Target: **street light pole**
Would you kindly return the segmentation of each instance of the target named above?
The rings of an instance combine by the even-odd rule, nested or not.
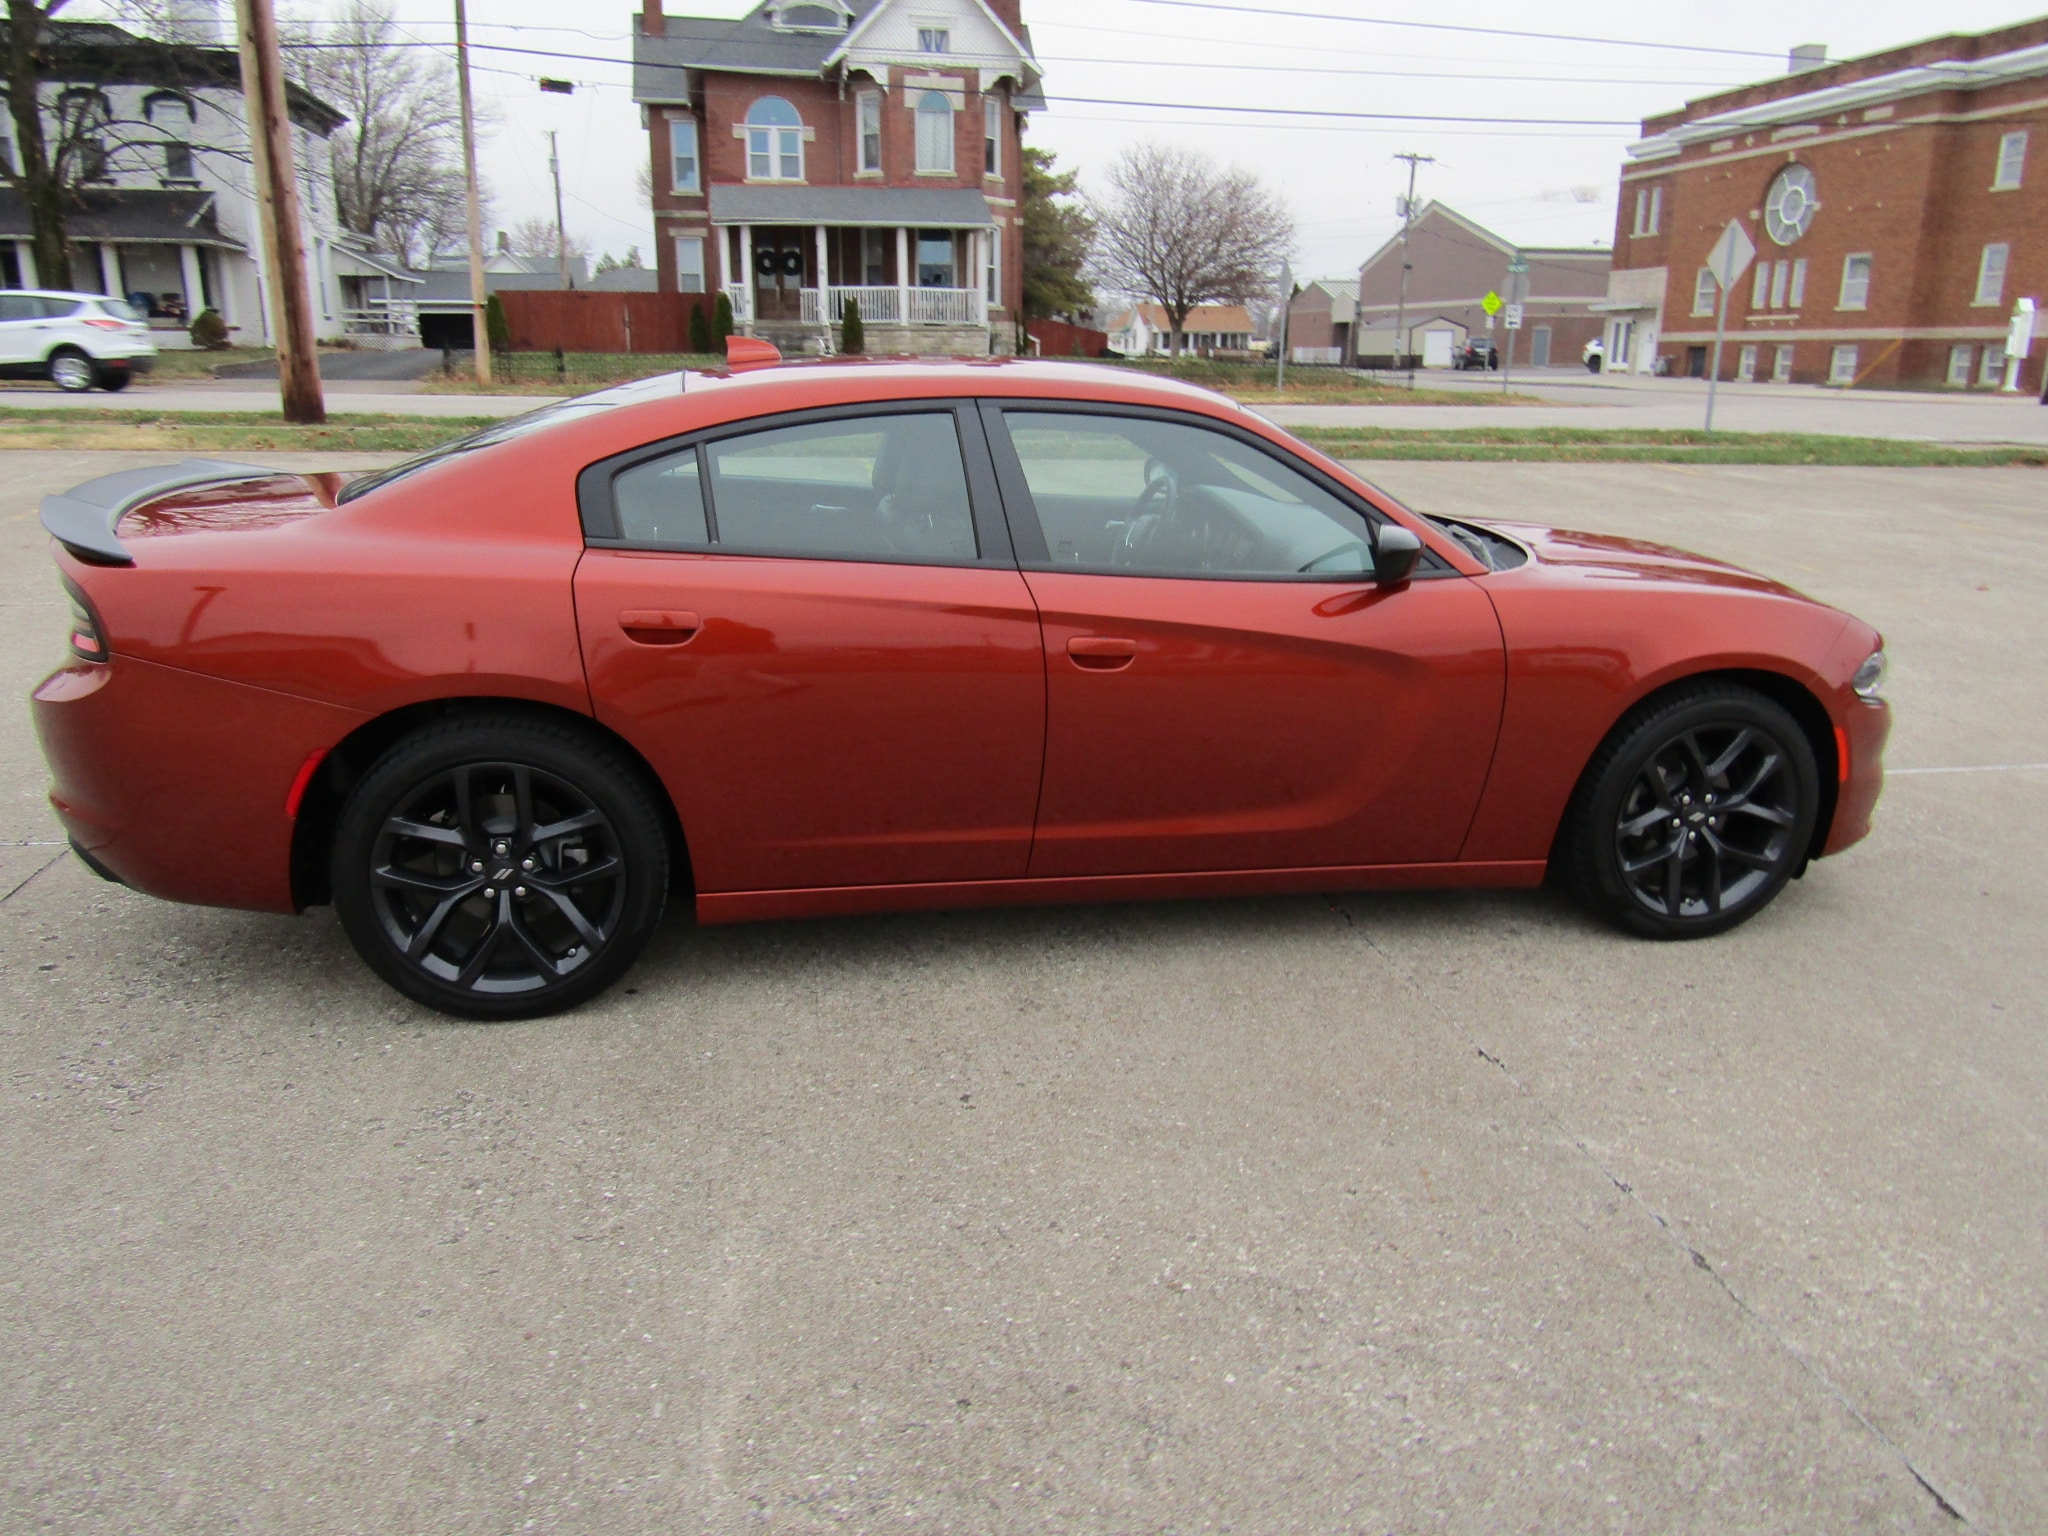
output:
[[[568,256],[563,215],[563,200],[556,130],[549,130],[550,150],[549,166],[553,181],[559,281],[562,290],[567,291],[570,287]]]
[[[480,202],[476,161],[474,117],[471,87],[465,0],[454,0],[460,112],[466,194],[466,209],[475,370],[478,383],[488,385],[493,381],[487,318],[487,292],[484,269]]]
[[[1414,212],[1414,202],[1417,171],[1420,163],[1434,163],[1433,157],[1411,152],[1397,153],[1393,158],[1407,162],[1409,166],[1408,192],[1402,203],[1401,260],[1395,341],[1395,368],[1400,369],[1407,350],[1405,343],[1405,303],[1409,269],[1409,241]],[[1411,358],[1406,370],[1410,389],[1414,388],[1414,371]]]

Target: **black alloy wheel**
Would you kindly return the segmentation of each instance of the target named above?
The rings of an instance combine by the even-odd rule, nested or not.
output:
[[[1812,840],[1820,798],[1814,748],[1785,708],[1753,691],[1731,685],[1704,685],[1657,701],[1620,724],[1589,768],[1573,806],[1566,850],[1577,890],[1595,909],[1630,931],[1661,938],[1701,937],[1724,931],[1762,910],[1804,865]]]
[[[473,719],[430,728],[397,744],[351,794],[337,833],[333,879],[336,908],[359,954],[401,992],[442,1011],[480,1018],[530,1018],[571,1007],[605,988],[636,959],[660,916],[667,883],[666,837],[641,775],[605,742],[548,721]]]

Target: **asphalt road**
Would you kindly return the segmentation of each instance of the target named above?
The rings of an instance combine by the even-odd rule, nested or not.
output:
[[[675,919],[622,990],[567,1019],[511,1027],[456,1023],[412,1009],[367,976],[325,912],[297,920],[173,907],[100,883],[59,850],[24,709],[0,718],[0,1285],[0,1419],[8,1448],[0,1528],[70,1532],[1643,1532],[2037,1531],[2048,1527],[2048,1201],[2048,881],[2045,487],[2037,472],[1380,463],[1370,472],[1423,507],[1532,516],[1681,542],[1779,574],[1882,625],[1894,655],[1895,767],[1871,841],[1817,867],[1761,918],[1721,940],[1675,948],[1617,938],[1543,893],[1319,898],[883,918],[699,931]],[[0,667],[17,700],[59,652],[64,614],[29,509],[37,495],[134,457],[12,453],[0,492]]]

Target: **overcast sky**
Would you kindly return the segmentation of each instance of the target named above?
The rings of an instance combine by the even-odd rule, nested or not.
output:
[[[1835,60],[1920,39],[1938,28],[1974,32],[2026,19],[2041,7],[1995,0],[1858,0],[1855,4],[1767,0],[1661,0],[1655,5],[1568,0],[1518,5],[1451,0],[1245,0],[1221,10],[1180,0],[1022,0],[1051,105],[1032,117],[1026,136],[1092,181],[1125,144],[1153,139],[1182,143],[1256,171],[1285,193],[1299,225],[1297,275],[1342,275],[1393,231],[1407,169],[1391,157],[1407,149],[1436,157],[1420,171],[1418,189],[1522,244],[1572,244],[1611,240],[1617,170],[1639,119],[1709,91],[1780,74],[1790,46],[1822,42]],[[559,130],[569,226],[596,251],[652,250],[652,221],[635,183],[647,151],[621,62],[628,55],[632,7],[592,0],[469,0],[478,96],[496,112],[481,158],[500,227],[552,212],[545,130]],[[1216,111],[1227,106],[1486,118],[1593,120],[1564,126],[1338,119]],[[406,36],[440,44],[452,37],[452,0],[390,0]],[[743,15],[750,0],[669,0],[671,14]],[[1491,35],[1444,27],[1515,29],[1664,47]],[[542,73],[578,82],[574,96],[541,95],[533,81]],[[280,10],[333,15],[341,0],[283,0]],[[531,49],[585,57],[548,59],[499,49]],[[1172,104],[1166,107],[1101,105],[1106,101]]]

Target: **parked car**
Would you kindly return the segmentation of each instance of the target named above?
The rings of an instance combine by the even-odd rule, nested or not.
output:
[[[1534,886],[1552,873],[1623,929],[1663,939],[1714,934],[1753,915],[1809,864],[1864,837],[1881,784],[1883,646],[1871,627],[1758,575],[1639,541],[1415,512],[1222,396],[1172,381],[1082,364],[1023,362],[774,365],[650,379],[545,408],[356,479],[210,461],[122,470],[43,503],[72,610],[69,660],[33,693],[57,811],[86,865],[143,893],[286,914],[331,901],[364,960],[402,993],[438,1009],[485,1018],[539,1015],[592,997],[634,962],[675,889],[705,923],[887,910],[1383,887]]]
[[[135,375],[151,371],[158,353],[142,315],[124,300],[97,294],[42,290],[0,290],[0,378],[44,378],[73,393],[98,388],[114,391],[125,388]]]
[[[1476,369],[1498,369],[1500,365],[1500,356],[1497,348],[1491,338],[1477,337],[1468,340],[1455,356],[1454,367],[1459,370]]]

